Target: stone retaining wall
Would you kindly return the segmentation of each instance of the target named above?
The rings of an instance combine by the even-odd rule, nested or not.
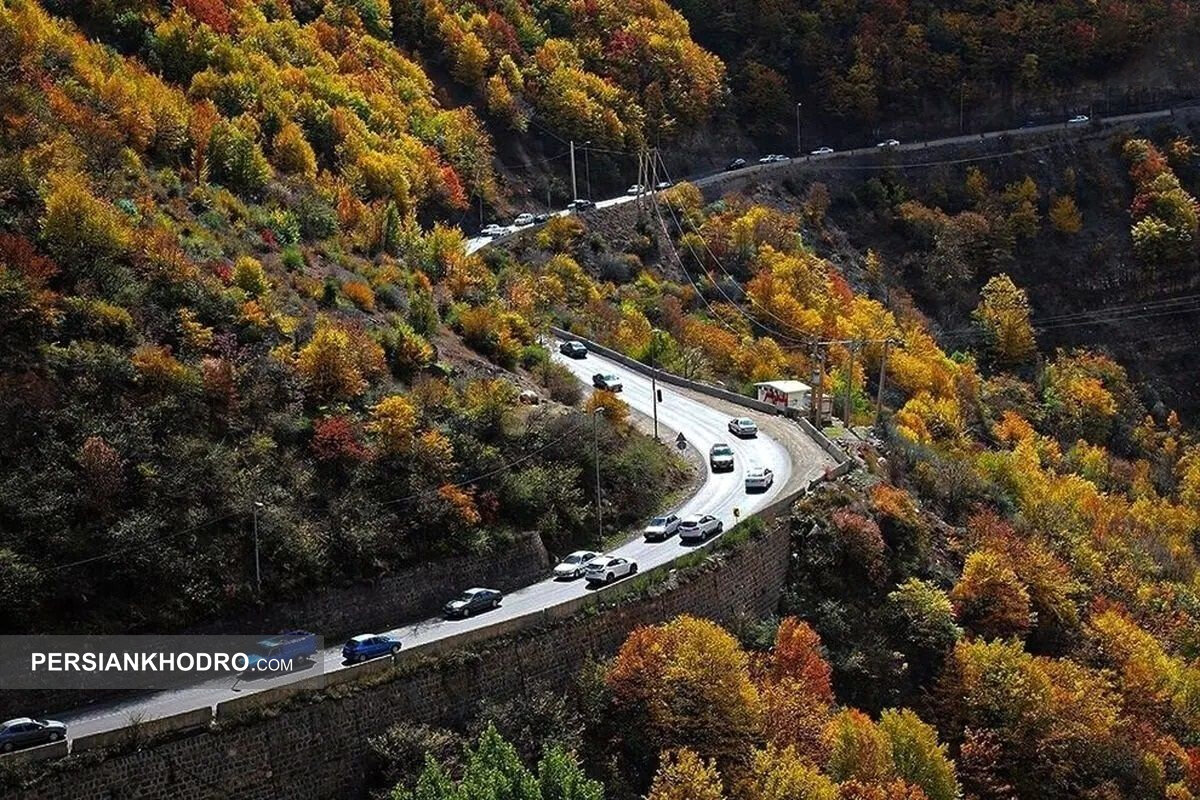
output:
[[[213,798],[349,798],[365,796],[369,766],[367,739],[400,721],[461,722],[473,715],[482,699],[505,700],[541,686],[563,686],[589,658],[609,658],[636,626],[657,623],[685,613],[728,623],[773,613],[786,582],[790,548],[788,525],[775,523],[762,535],[724,553],[710,565],[670,576],[643,595],[628,597],[607,608],[548,623],[442,657],[401,665],[387,680],[387,661],[362,666],[374,681],[340,697],[322,696],[295,699],[271,708],[218,708],[215,725],[178,733],[172,738],[135,749],[131,742],[106,754],[98,750],[79,760],[72,756],[14,795],[31,800],[69,800],[112,797],[193,800]],[[790,502],[781,501],[766,510],[767,518],[786,514]]]

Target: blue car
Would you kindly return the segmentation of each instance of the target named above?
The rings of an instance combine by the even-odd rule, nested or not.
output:
[[[301,662],[312,661],[317,654],[318,644],[316,635],[305,631],[290,631],[258,642],[252,652],[246,654],[248,662],[247,672],[271,673],[286,672],[299,668]]]
[[[390,654],[394,655],[400,652],[402,645],[398,637],[386,634],[361,634],[353,637],[346,642],[342,650],[343,659],[349,663],[356,663]]]

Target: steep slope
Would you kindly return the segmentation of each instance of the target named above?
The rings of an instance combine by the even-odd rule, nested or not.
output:
[[[306,26],[249,4],[238,6],[237,37],[216,38],[222,4],[183,4],[155,27],[153,42],[191,80],[188,92],[84,36],[31,1],[5,0],[0,9],[0,396],[0,628],[7,630],[167,630],[257,602],[253,523],[261,545],[264,596],[277,597],[446,554],[502,548],[512,530],[538,530],[556,550],[591,534],[584,473],[592,458],[572,442],[583,415],[561,406],[515,411],[516,387],[541,379],[569,407],[579,393],[536,343],[534,320],[511,314],[495,317],[478,300],[496,281],[480,261],[465,256],[460,233],[445,227],[420,228],[420,217],[444,215],[465,201],[458,170],[480,163],[476,187],[488,187],[488,141],[470,111],[445,111],[418,68],[372,34],[371,16],[337,5]],[[680,469],[667,454],[620,426],[604,425],[601,447],[614,475],[605,516],[619,525],[653,511]],[[458,356],[439,364],[436,343],[464,352],[442,323],[450,322],[496,363]],[[200,26],[183,7],[217,16]],[[636,463],[638,480],[620,479]]]

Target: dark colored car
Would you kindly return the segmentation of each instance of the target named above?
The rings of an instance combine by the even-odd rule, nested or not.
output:
[[[728,163],[725,168],[726,171],[731,171],[739,169],[746,166],[746,160],[741,158],[736,158]]]
[[[713,472],[726,471],[734,471],[734,454],[732,449],[728,444],[721,442],[713,445],[710,450],[710,465]]]
[[[571,202],[567,208],[577,211],[583,211],[595,208],[595,202],[581,198]]]
[[[9,752],[65,739],[68,727],[62,722],[50,720],[39,720],[28,718],[16,718],[0,724],[0,751]]]
[[[588,352],[587,348],[583,343],[576,341],[568,341],[560,345],[560,353],[571,358],[581,359],[586,357]]]
[[[344,660],[351,663],[355,663],[391,654],[396,654],[400,652],[402,645],[400,639],[394,636],[385,634],[363,634],[350,638],[343,647],[342,652]]]
[[[290,666],[294,668],[298,663],[311,660],[316,656],[318,649],[317,636],[312,633],[298,630],[284,633],[258,642],[252,652],[246,654],[248,661],[247,672],[274,672],[287,671]]]
[[[457,597],[446,603],[443,609],[444,615],[448,618],[460,617],[465,618],[479,612],[494,609],[500,606],[502,594],[499,590],[477,587],[465,591]]]
[[[538,213],[534,215],[534,223],[539,224],[543,223],[549,220],[550,216],[548,213]]]

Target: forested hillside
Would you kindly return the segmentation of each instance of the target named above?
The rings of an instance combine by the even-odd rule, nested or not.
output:
[[[758,0],[677,0],[698,41],[726,60],[740,121],[753,133],[794,141],[795,103],[802,100],[809,130],[835,131],[927,121],[956,131],[960,115],[1019,123],[1045,109],[1055,113],[1080,85],[1092,84],[1082,95],[1084,106],[1112,95],[1114,102],[1149,100],[1154,89],[1188,88],[1197,66],[1194,47],[1198,6],[1193,0],[1015,2],[1010,0],[958,3],[911,0],[832,2],[821,0],[781,3]]]
[[[582,416],[561,408],[516,412],[519,383],[549,382],[552,396],[570,406],[580,398],[573,381],[546,364],[535,318],[505,313],[502,326],[473,326],[496,279],[478,258],[466,257],[460,231],[428,220],[446,217],[465,204],[468,192],[492,192],[491,145],[472,110],[442,107],[423,71],[388,42],[386,6],[331,3],[294,17],[286,4],[180,3],[163,13],[157,4],[69,4],[95,34],[137,56],[125,58],[32,1],[10,0],[0,4],[0,366],[4,443],[0,465],[0,625],[9,630],[176,628],[256,601],[252,520],[257,507],[265,598],[278,597],[433,557],[500,547],[513,529],[540,529],[555,550],[595,531],[582,473],[592,457],[573,444]],[[679,465],[626,429],[615,414],[600,443],[611,470],[608,519],[621,525],[654,511],[678,478]],[[448,322],[477,336],[512,376],[467,358],[439,363],[438,343],[459,348],[442,326]],[[495,469],[520,456],[521,469]]]
[[[914,259],[946,292],[963,291],[974,276],[942,274],[952,264],[989,273],[963,329],[944,350],[920,311],[884,279],[884,264],[874,252],[853,266],[853,281],[807,243],[844,236],[830,227],[828,192],[814,183],[794,214],[731,195],[709,206],[687,183],[666,191],[619,248],[607,249],[579,223],[564,222],[515,247],[510,273],[552,274],[578,261],[609,280],[553,311],[564,323],[640,358],[654,358],[672,370],[737,386],[782,375],[806,378],[821,366],[815,341],[828,341],[821,382],[840,404],[848,387],[854,423],[872,423],[881,365],[886,381],[882,444],[859,449],[873,476],[811,497],[793,508],[794,575],[781,612],[806,619],[823,643],[837,700],[876,714],[897,706],[919,712],[956,762],[958,779],[969,797],[1192,797],[1200,724],[1196,715],[1196,536],[1200,528],[1200,448],[1193,430],[1168,408],[1149,414],[1122,365],[1096,349],[1061,350],[1039,359],[1027,293],[987,258],[1022,260],[1011,244],[1040,226],[1041,201],[1019,181],[1005,190],[980,190],[975,216],[950,219],[912,200],[900,213],[927,232],[933,253]],[[874,722],[814,705],[772,709],[770,689],[726,682],[722,702],[698,707],[651,679],[643,687],[634,676],[660,669],[683,681],[694,663],[668,633],[648,632],[632,637],[610,671],[613,709],[643,708],[654,723],[605,733],[624,761],[609,774],[608,790],[623,798],[650,789],[652,797],[778,797],[759,785],[775,763],[752,747],[793,746],[800,765],[788,768],[820,797],[933,797],[889,782],[906,776]],[[1195,269],[1194,206],[1158,147],[1134,138],[1123,147],[1134,211],[1124,230],[1145,269],[1164,276]],[[1078,221],[1063,187],[1051,219],[1065,231]],[[699,751],[700,761],[675,753],[682,746]],[[889,711],[877,723],[885,729],[897,719]]]

